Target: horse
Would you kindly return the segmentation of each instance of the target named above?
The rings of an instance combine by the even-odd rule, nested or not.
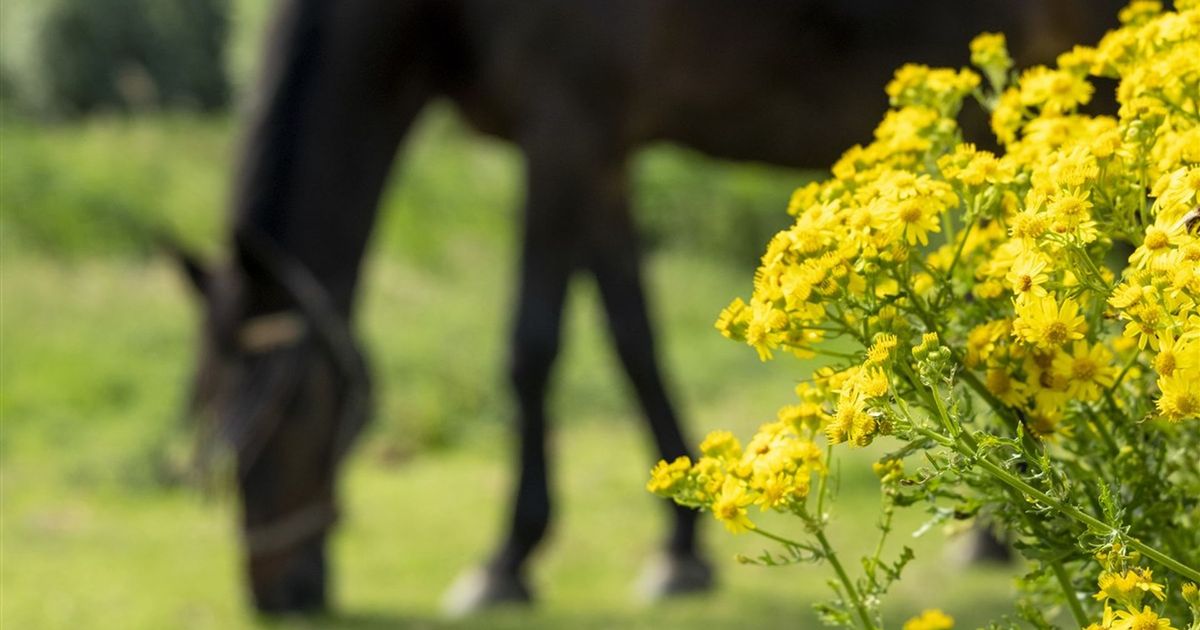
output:
[[[656,357],[629,199],[629,156],[652,141],[679,143],[715,157],[803,168],[828,166],[845,148],[865,139],[887,105],[881,89],[899,64],[911,60],[937,65],[963,65],[968,37],[983,30],[1006,32],[1018,62],[1047,61],[1076,41],[1095,41],[1114,12],[1083,0],[857,0],[532,0],[520,3],[484,0],[283,0],[273,25],[259,89],[237,165],[228,242],[230,260],[215,268],[185,256],[184,267],[205,303],[193,402],[235,456],[245,567],[254,606],[266,613],[321,610],[327,606],[327,539],[338,514],[335,479],[369,413],[369,375],[351,328],[362,258],[387,173],[412,122],[432,99],[448,99],[474,128],[517,144],[526,165],[520,268],[508,372],[516,401],[519,463],[505,537],[458,598],[460,610],[534,599],[524,569],[551,520],[546,447],[546,393],[560,344],[562,310],[569,282],[579,272],[591,273],[598,287],[614,345],[662,459],[690,453]],[[696,513],[671,505],[672,524],[652,593],[665,596],[709,589],[713,570],[696,545]]]

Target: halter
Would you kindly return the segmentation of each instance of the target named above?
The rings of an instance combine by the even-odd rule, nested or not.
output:
[[[294,310],[280,311],[250,318],[239,327],[236,337],[240,351],[249,354],[260,354],[296,346],[310,336],[327,351],[348,386],[335,422],[331,469],[345,456],[354,437],[366,420],[368,401],[368,378],[363,360],[350,332],[348,323],[335,307],[327,291],[306,268],[265,235],[255,230],[241,229],[238,236],[240,244],[291,294],[298,307]],[[333,525],[339,516],[332,499],[332,488],[319,488],[318,498],[264,525],[243,527],[242,536],[245,547],[251,557],[267,555],[295,545]],[[334,471],[329,470],[331,484]]]

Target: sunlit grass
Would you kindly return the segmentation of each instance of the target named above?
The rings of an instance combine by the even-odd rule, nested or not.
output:
[[[147,237],[121,221],[169,228],[209,255],[217,253],[230,168],[229,123],[220,119],[95,121],[59,128],[5,127],[2,140],[2,327],[0,331],[0,491],[3,501],[2,623],[5,628],[226,628],[258,625],[243,600],[231,498],[186,484],[190,432],[181,420],[196,318],[193,295]],[[520,166],[511,148],[476,139],[437,111],[419,129],[388,194],[372,250],[358,323],[376,377],[377,415],[344,480],[345,517],[334,544],[338,616],[317,622],[287,621],[284,627],[441,627],[437,601],[457,573],[486,557],[504,522],[512,466],[507,430],[512,415],[504,371],[512,292]],[[647,608],[632,596],[632,583],[665,531],[665,509],[642,488],[655,457],[608,342],[593,285],[583,279],[573,289],[563,350],[551,402],[558,521],[532,572],[542,603],[534,610],[505,610],[458,625],[517,628],[813,627],[812,603],[827,596],[825,568],[768,569],[736,565],[734,553],[755,555],[765,547],[757,537],[729,537],[706,516],[706,541],[721,569],[722,588],[714,595]],[[678,150],[658,149],[636,162],[639,215],[651,234],[648,280],[660,336],[659,351],[693,442],[717,426],[745,433],[772,417],[806,367],[788,358],[763,365],[750,349],[723,340],[711,327],[717,313],[732,297],[749,292],[753,256],[782,214],[789,186],[802,175],[718,165]],[[906,538],[924,516],[914,513],[897,528],[896,544],[917,544],[920,558],[888,613],[897,619],[927,605],[941,606],[971,626],[1005,608],[1011,586],[1004,570],[974,570],[948,578],[938,529],[915,543]],[[846,462],[834,538],[854,551],[872,545],[877,491],[868,465],[874,451]],[[747,242],[722,245],[722,234]]]

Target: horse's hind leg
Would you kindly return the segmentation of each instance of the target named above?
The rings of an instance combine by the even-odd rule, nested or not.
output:
[[[612,339],[623,367],[634,389],[661,457],[669,461],[689,453],[673,407],[670,401],[656,357],[654,339],[643,288],[636,231],[628,209],[627,194],[622,194],[610,200],[604,212],[596,214],[589,229],[589,265],[596,278],[608,319]],[[663,556],[650,568],[639,586],[643,596],[653,598],[709,589],[713,581],[710,566],[697,553],[695,535],[697,512],[671,504],[674,525]],[[624,191],[624,184],[617,189]]]

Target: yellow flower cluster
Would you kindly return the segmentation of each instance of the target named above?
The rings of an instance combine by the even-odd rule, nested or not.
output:
[[[1095,630],[1169,630],[1185,610],[1142,562],[1191,579],[1179,591],[1200,630],[1199,571],[1162,550],[1157,531],[1190,523],[1197,482],[1194,450],[1200,426],[1200,0],[1177,0],[1172,11],[1155,1],[1135,0],[1119,14],[1121,24],[1094,46],[1077,46],[1048,65],[1015,72],[1002,35],[985,33],[969,44],[975,71],[904,65],[886,87],[891,106],[867,145],[851,147],[832,168],[832,177],[797,189],[788,204],[795,223],[773,237],[761,259],[749,300],[735,299],[715,322],[722,335],[751,345],[764,361],[779,353],[837,358],[796,387],[799,403],[784,408],[743,447],[728,431],[712,432],[701,446],[702,457],[658,463],[647,488],[682,504],[709,510],[733,532],[752,530],[783,543],[788,540],[755,527],[748,508],[797,513],[839,578],[840,608],[867,628],[886,584],[876,580],[880,554],[862,561],[870,580],[850,580],[822,532],[825,515],[806,509],[810,486],[830,465],[818,442],[866,446],[879,436],[896,434],[904,444],[873,466],[885,490],[883,537],[893,508],[915,500],[911,487],[934,502],[963,486],[996,503],[1013,494],[1019,516],[1033,514],[1025,501],[1055,509],[1036,512],[1036,525],[1053,533],[1022,538],[1041,571],[1028,584],[1057,579],[1076,622]],[[1077,600],[1075,586],[1091,565],[1064,565],[1055,544],[1086,524],[1077,550],[1088,550],[1099,533],[1110,527],[1094,602]],[[965,142],[956,118],[968,95],[990,110],[996,150]],[[1092,81],[1099,77],[1117,79],[1116,108],[1105,116],[1081,110],[1106,96]],[[944,613],[931,609],[906,622],[904,630],[943,630],[954,624]],[[905,474],[903,458],[923,451],[930,468]],[[1148,493],[1161,482],[1166,505],[1151,508]],[[1194,546],[1187,532],[1173,547]]]
[[[878,437],[896,434],[904,445],[873,466],[884,487],[884,538],[893,507],[925,497],[956,496],[960,485],[992,502],[1019,501],[1015,514],[1032,513],[1025,501],[1055,509],[1037,512],[1036,523],[1052,535],[1023,537],[1041,573],[1028,581],[1037,590],[1057,579],[1076,622],[1090,630],[1166,630],[1186,611],[1142,563],[1189,578],[1179,591],[1200,629],[1199,571],[1162,550],[1157,531],[1187,524],[1195,493],[1194,447],[1200,437],[1200,79],[1200,0],[1180,0],[1168,11],[1157,1],[1135,0],[1118,16],[1122,25],[1093,46],[1077,46],[1048,65],[1015,72],[1002,35],[985,33],[969,44],[975,71],[904,65],[885,89],[891,105],[868,144],[850,148],[832,168],[831,178],[796,189],[788,205],[795,224],[772,237],[760,261],[749,300],[734,299],[715,324],[724,336],[749,344],[764,361],[779,353],[837,358],[796,387],[799,401],[759,430],[744,449],[731,432],[715,431],[702,443],[700,459],[658,463],[647,489],[710,512],[732,532],[754,531],[782,543],[792,542],[756,527],[748,508],[795,513],[803,519],[817,557],[828,560],[840,580],[838,609],[874,629],[873,611],[889,583],[878,581],[879,553],[862,561],[870,580],[852,581],[823,535],[826,515],[805,506],[815,476],[821,497],[833,447],[824,453],[818,443],[866,446]],[[1091,565],[1061,563],[1056,541],[1087,526],[1077,551],[1091,549],[1092,538],[1110,526],[1094,602],[1077,600],[1075,586]],[[956,117],[969,95],[990,111],[996,150],[965,142]],[[1081,110],[1106,96],[1092,82],[1097,77],[1117,79],[1116,107],[1103,116]],[[931,609],[906,622],[904,630],[944,630],[954,624],[943,612]],[[922,451],[932,468],[905,473],[904,457]],[[1161,483],[1170,502],[1152,509],[1146,493]],[[1170,547],[1194,545],[1187,533]]]
[[[781,409],[778,420],[763,425],[745,447],[728,431],[713,431],[701,445],[702,456],[693,464],[688,457],[681,457],[672,462],[661,461],[652,471],[646,489],[658,495],[671,498],[681,504],[708,510],[734,534],[756,528],[747,513],[748,506],[757,505],[762,511],[771,510],[794,513],[803,506],[814,474],[824,474],[822,450],[812,439],[820,422],[816,408],[800,405]]]
[[[796,223],[770,240],[756,273],[750,301],[734,300],[716,322],[723,335],[751,344],[765,361],[781,350],[804,358],[828,350],[831,337],[850,337],[866,348],[882,337],[892,348],[916,345],[922,332],[938,333],[963,377],[980,384],[981,393],[1044,436],[1071,431],[1072,402],[1093,403],[1177,422],[1200,414],[1200,304],[1200,2],[1187,0],[1167,12],[1156,2],[1135,2],[1121,13],[1122,24],[1093,47],[1080,46],[1060,56],[1055,67],[1033,67],[1008,84],[1012,63],[1001,35],[983,34],[971,43],[971,58],[993,86],[995,94],[983,94],[976,73],[906,64],[886,88],[892,105],[869,145],[850,148],[833,168],[833,178],[797,189],[788,207]],[[844,371],[818,371],[806,395],[830,440],[864,444],[888,428],[871,401],[890,392],[892,379],[914,370],[914,357],[903,351],[899,357],[867,359]],[[963,142],[955,119],[964,99],[973,92],[992,105],[992,128],[1003,151],[997,154]],[[1119,108],[1115,116],[1079,113],[1095,94],[1092,76],[1117,78]]]
[[[908,620],[903,626],[903,630],[952,630],[954,623],[954,619],[938,609],[930,609],[924,611],[919,615]]]
[[[1163,584],[1154,583],[1150,569],[1136,568],[1120,572],[1102,572],[1098,580],[1099,592],[1094,595],[1095,599],[1105,604],[1102,622],[1090,624],[1086,630],[1173,630],[1170,619],[1161,617],[1148,606],[1142,604],[1147,593],[1161,602],[1166,598]],[[1122,607],[1117,610],[1112,609],[1113,602]]]

